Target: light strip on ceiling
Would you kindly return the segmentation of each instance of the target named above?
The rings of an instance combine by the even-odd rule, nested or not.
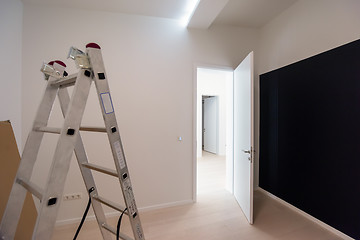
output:
[[[201,0],[187,0],[187,3],[184,11],[184,15],[180,20],[180,24],[185,27],[187,27],[188,24],[196,9],[200,1]]]

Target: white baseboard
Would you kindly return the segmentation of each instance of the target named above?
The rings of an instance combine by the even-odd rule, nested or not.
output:
[[[80,223],[80,222],[82,218],[71,218],[73,219],[58,220],[56,221],[55,226],[61,226],[70,224],[79,223]],[[93,215],[89,215],[87,216],[85,221],[88,221],[95,220],[95,216]]]
[[[141,208],[139,208],[139,211],[142,212],[165,208],[179,206],[194,203],[194,201],[192,200],[183,200],[185,201],[180,201],[167,203],[155,205],[150,206]]]
[[[184,205],[192,203],[194,203],[194,201],[192,200],[183,200],[185,201],[180,201],[167,203],[150,206],[146,207],[138,208],[138,209],[140,213],[143,212],[159,209]],[[79,218],[75,218],[63,220],[56,221],[56,226],[61,226],[71,224],[78,223],[81,221],[81,217]],[[105,213],[105,216],[108,217],[112,217],[119,216],[119,212],[118,211],[115,211],[111,212]],[[92,215],[88,215],[86,218],[86,221],[93,221],[95,220],[95,216],[93,213]]]
[[[82,218],[83,217],[77,218],[76,218],[61,220],[56,221],[55,227],[56,226],[60,226],[67,225],[71,224],[80,223],[80,222]],[[107,217],[111,217],[120,215],[118,214],[120,213],[113,211],[115,212],[105,213],[106,218]],[[95,221],[95,215],[93,214],[87,216],[85,221]]]
[[[255,190],[263,193],[288,208],[305,217],[311,221],[315,223],[343,239],[344,240],[356,240],[338,230],[323,222],[319,220],[305,212],[299,209],[283,200],[274,195],[259,187],[258,186]]]

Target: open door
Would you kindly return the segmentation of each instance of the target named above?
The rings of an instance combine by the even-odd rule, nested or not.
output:
[[[254,156],[254,109],[253,111],[254,106],[253,97],[254,93],[253,66],[253,52],[251,52],[234,71],[234,195],[250,224],[253,224],[253,178],[254,166],[253,162]]]

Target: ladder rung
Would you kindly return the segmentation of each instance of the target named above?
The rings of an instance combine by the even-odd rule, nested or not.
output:
[[[122,206],[115,203],[111,201],[97,195],[94,195],[93,198],[94,199],[120,212],[123,212],[125,208],[126,207],[122,207]],[[128,215],[128,212],[126,211],[125,210],[124,214]]]
[[[83,163],[82,166],[90,169],[95,170],[99,172],[100,172],[113,176],[118,177],[118,173],[114,170],[107,168],[99,166],[94,164],[88,163]]]
[[[105,223],[104,224],[103,222],[102,227],[115,235],[116,235],[116,229],[112,227]],[[119,236],[121,239],[128,240],[133,240],[133,239],[126,235],[120,232],[119,231]]]
[[[35,131],[41,132],[52,133],[60,134],[61,132],[61,128],[47,127],[38,127],[40,128],[36,128]]]
[[[80,130],[83,131],[99,132],[106,132],[104,133],[108,132],[106,130],[106,128],[96,127],[89,127],[85,126],[87,127],[83,126],[85,127],[80,127]]]
[[[41,188],[32,183],[28,182],[25,181],[19,178],[17,178],[16,182],[21,185],[40,200],[42,199],[42,192]]]
[[[60,134],[61,132],[61,128],[49,127],[38,127],[40,128],[36,128],[35,130],[40,132],[53,133]],[[94,127],[80,127],[80,130],[83,131],[99,132],[103,132],[107,133],[106,128]]]
[[[63,78],[61,78],[53,82],[51,85],[56,86],[61,86],[65,85],[70,86],[75,84],[76,80],[78,74],[76,73]]]

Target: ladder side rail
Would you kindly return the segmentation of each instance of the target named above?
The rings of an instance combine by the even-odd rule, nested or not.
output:
[[[44,133],[42,132],[37,132],[35,129],[46,126],[48,122],[51,111],[58,89],[50,84],[56,79],[54,77],[50,77],[47,83],[43,97],[38,108],[32,128],[25,144],[20,163],[8,200],[2,219],[0,226],[0,239],[14,239],[15,234],[27,191],[25,188],[16,182],[17,179],[23,179],[29,181],[31,177],[36,160]],[[62,66],[55,63],[61,72],[61,75],[64,70]]]
[[[87,52],[91,66],[93,70],[94,79],[100,105],[100,106],[107,131],[110,144],[122,191],[127,209],[129,213],[129,218],[132,228],[135,240],[143,240],[145,239],[142,228],[131,184],[130,177],[123,149],[114,109],[112,102],[108,83],[100,47],[87,47]]]
[[[93,198],[94,195],[98,195],[97,189],[95,183],[91,170],[82,166],[87,163],[88,163],[88,159],[80,133],[79,134],[77,140],[75,144],[75,153],[80,170],[87,190],[90,197]],[[108,231],[107,231],[102,227],[105,222],[106,225],[106,219],[101,203],[97,201],[91,201],[95,216],[97,221],[102,235],[104,240],[112,240],[111,236]],[[61,88],[58,92],[58,97],[63,115],[65,117],[66,112],[70,103],[70,99],[69,94],[66,88]],[[90,194],[89,190],[93,188],[94,189]]]
[[[63,126],[55,151],[47,182],[41,203],[35,228],[33,235],[33,239],[51,239],[52,234],[60,204],[60,198],[62,197],[66,178],[70,165],[70,163],[79,131],[81,121],[89,93],[90,87],[92,82],[90,77],[84,75],[85,70],[80,70],[73,91],[72,99],[71,99],[70,104],[67,110]]]

